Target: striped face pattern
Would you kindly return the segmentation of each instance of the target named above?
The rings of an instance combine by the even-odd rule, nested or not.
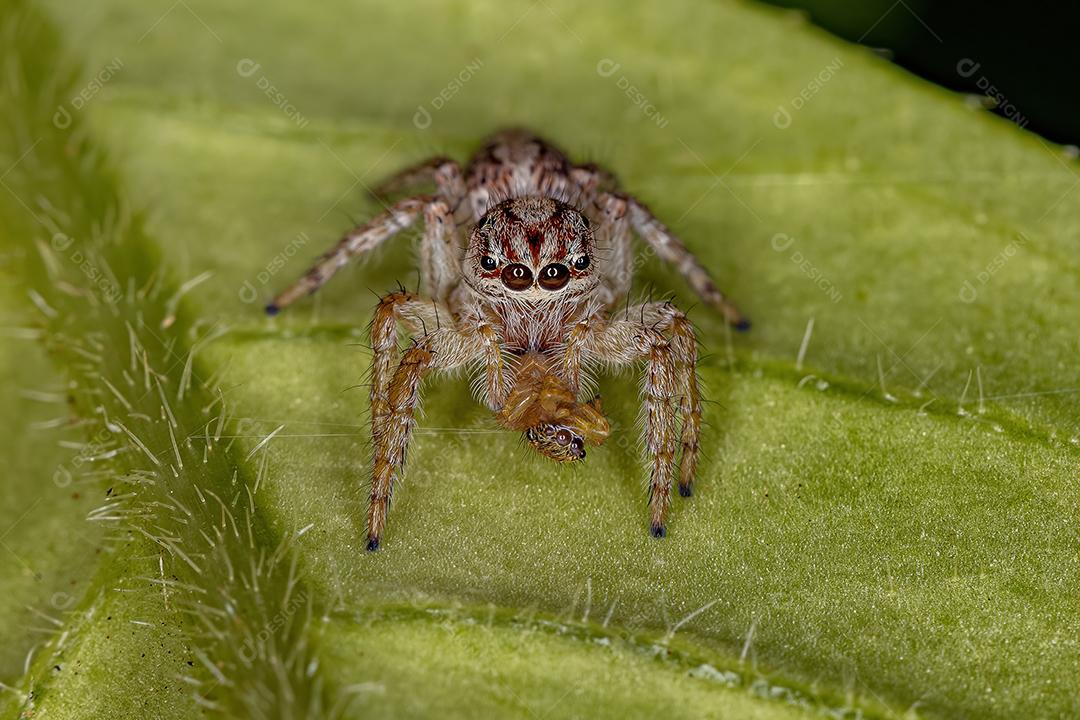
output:
[[[493,299],[541,303],[578,297],[591,291],[599,282],[592,255],[594,248],[593,232],[589,220],[572,206],[552,198],[533,196],[507,199],[488,210],[475,227],[471,235],[466,260],[471,270],[471,287],[480,294]]]

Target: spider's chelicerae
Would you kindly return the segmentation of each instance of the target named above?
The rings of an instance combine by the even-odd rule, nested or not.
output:
[[[597,398],[582,401],[583,376],[596,368],[643,364],[644,441],[649,459],[649,510],[651,535],[663,538],[671,488],[677,477],[680,495],[690,496],[698,460],[702,406],[696,376],[697,349],[694,330],[684,314],[670,302],[649,302],[625,307],[634,268],[633,234],[640,236],[659,257],[675,266],[697,293],[739,330],[749,324],[722,294],[697,259],[639,200],[616,190],[614,176],[593,165],[575,165],[555,146],[521,129],[495,134],[464,170],[453,160],[437,157],[400,172],[383,185],[378,194],[391,197],[408,188],[434,184],[435,192],[394,201],[379,217],[352,230],[297,282],[279,294],[266,309],[270,315],[326,283],[351,258],[366,252],[422,218],[424,227],[420,250],[425,296],[399,290],[380,299],[371,326],[372,365],[370,394],[373,443],[373,467],[367,523],[367,550],[378,550],[395,482],[401,473],[415,420],[421,382],[430,371],[475,366],[477,393],[505,428],[523,433],[530,447],[553,460],[572,462],[584,458],[586,445],[602,443],[610,431]],[[415,337],[403,354],[398,349],[398,323]]]

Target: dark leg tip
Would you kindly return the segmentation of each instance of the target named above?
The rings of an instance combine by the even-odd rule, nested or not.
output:
[[[734,329],[741,332],[745,332],[751,328],[751,323],[749,319],[744,318],[733,324]]]
[[[380,542],[378,538],[369,538],[366,548],[367,552],[374,552],[378,551],[380,546]]]
[[[265,311],[268,316],[275,316],[280,312],[280,308],[276,304],[271,303],[265,307]]]
[[[650,529],[650,532],[653,537],[658,539],[666,537],[666,529],[664,525],[658,524],[653,524]]]
[[[690,497],[693,495],[692,487],[688,485],[683,485],[679,484],[679,495],[685,498]]]

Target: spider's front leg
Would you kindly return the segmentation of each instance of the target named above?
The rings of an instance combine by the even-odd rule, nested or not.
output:
[[[582,357],[592,361],[624,365],[646,360],[643,409],[646,446],[650,459],[650,531],[656,537],[666,536],[666,518],[672,486],[677,472],[680,437],[678,419],[682,414],[682,472],[679,480],[680,494],[690,496],[698,453],[701,411],[695,372],[696,346],[692,330],[682,313],[669,304],[652,303],[636,308],[641,313],[627,313],[626,318],[604,322],[597,316],[579,323],[569,334],[566,351],[566,374],[572,383],[580,374],[579,364]],[[660,331],[660,327],[669,330],[672,336],[670,341]]]
[[[370,392],[372,432],[375,436],[383,426],[385,417],[389,410],[389,391],[392,371],[398,358],[398,323],[402,325],[413,334],[426,333],[427,328],[440,329],[443,322],[452,322],[452,316],[446,308],[440,309],[435,301],[406,291],[399,291],[384,295],[377,306],[370,326],[372,358]]]
[[[419,403],[421,382],[429,371],[456,368],[478,359],[485,364],[489,403],[500,402],[505,392],[505,381],[500,349],[495,332],[490,325],[482,322],[463,329],[437,324],[453,322],[450,313],[444,309],[440,311],[434,302],[409,293],[400,292],[389,295],[380,302],[372,326],[372,344],[374,355],[372,370],[371,403],[373,449],[373,467],[367,523],[368,535],[367,550],[373,551],[379,548],[395,483],[402,470],[415,421],[415,411]],[[392,375],[388,370],[396,354],[396,321],[423,334],[403,355]]]
[[[684,497],[691,497],[699,456],[702,407],[697,375],[697,363],[698,357],[697,338],[692,325],[684,313],[671,302],[646,303],[636,311],[639,318],[644,318],[645,323],[662,332],[668,332],[676,366],[677,379],[680,386],[680,414],[682,419],[679,494]],[[627,310],[626,319],[633,317],[632,310]]]

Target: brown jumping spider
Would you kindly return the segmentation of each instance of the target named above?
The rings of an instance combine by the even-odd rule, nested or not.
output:
[[[616,191],[614,176],[593,165],[573,165],[559,149],[523,130],[507,130],[494,135],[463,171],[457,162],[439,156],[396,174],[377,193],[383,197],[426,183],[434,183],[435,193],[400,199],[375,219],[352,230],[302,277],[266,307],[270,315],[326,283],[351,258],[363,254],[422,218],[425,224],[419,252],[426,296],[400,290],[380,299],[371,326],[372,365],[370,390],[373,455],[367,550],[378,550],[394,486],[403,468],[419,402],[421,381],[430,371],[472,366],[478,370],[474,389],[505,428],[523,433],[528,445],[549,458],[570,462],[584,458],[586,444],[601,444],[610,430],[597,398],[581,402],[582,375],[600,368],[644,364],[643,402],[644,440],[650,465],[649,507],[652,536],[663,537],[670,492],[676,475],[681,496],[690,496],[698,460],[701,406],[696,374],[697,351],[695,333],[685,315],[669,301],[620,307],[630,288],[634,264],[631,230],[642,238],[659,257],[675,266],[698,294],[739,330],[749,326],[686,247],[634,197]],[[397,323],[415,336],[410,347],[399,357]]]

